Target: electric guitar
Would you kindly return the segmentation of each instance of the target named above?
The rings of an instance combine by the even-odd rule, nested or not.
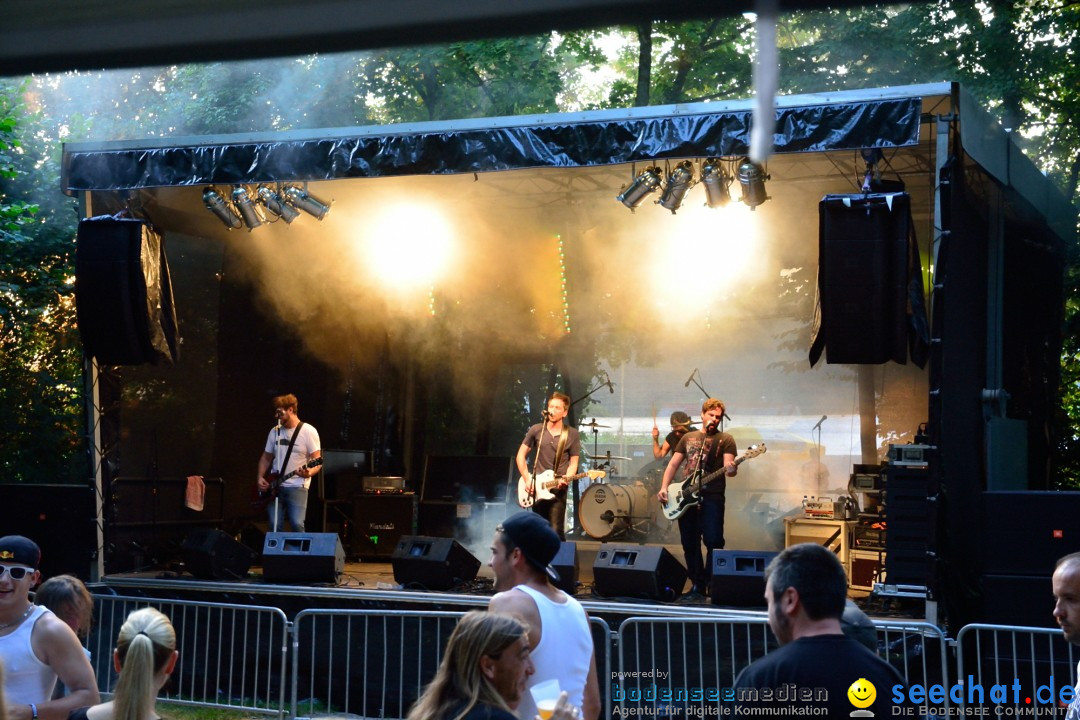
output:
[[[521,508],[530,508],[536,500],[549,500],[555,497],[553,491],[563,482],[570,482],[587,476],[592,480],[601,479],[606,476],[605,471],[591,470],[563,478],[556,477],[553,470],[549,469],[533,477],[535,488],[535,499],[526,489],[526,481],[523,476],[519,476],[518,487],[518,501]]]
[[[696,476],[682,482],[672,482],[668,488],[668,500],[662,505],[662,512],[669,521],[674,521],[683,515],[689,508],[700,504],[701,500],[700,494],[701,488],[724,474],[730,469],[739,465],[745,461],[765,453],[766,447],[764,442],[757,445],[752,445],[741,455],[735,458],[731,465],[726,465],[722,468],[700,478]]]
[[[251,502],[252,507],[258,509],[265,509],[277,496],[281,486],[284,482],[298,475],[299,467],[283,475],[276,472],[269,472],[263,477],[271,486],[265,490],[260,490],[257,483],[254,487]],[[323,465],[323,459],[319,457],[310,460],[300,467],[313,468]]]

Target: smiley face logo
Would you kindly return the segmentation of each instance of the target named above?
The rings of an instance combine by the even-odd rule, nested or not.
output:
[[[864,678],[859,678],[848,688],[847,695],[849,700],[853,706],[860,709],[864,709],[872,705],[876,698],[876,688],[871,682]]]

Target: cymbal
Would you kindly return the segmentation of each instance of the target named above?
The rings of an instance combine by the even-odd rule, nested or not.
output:
[[[591,422],[587,423],[583,423],[579,424],[579,427],[596,428],[608,428],[612,427],[607,425],[596,423],[595,418]]]
[[[599,456],[595,459],[612,460],[620,460],[629,461],[632,459],[628,457],[618,456],[614,456],[608,451],[605,455]]]

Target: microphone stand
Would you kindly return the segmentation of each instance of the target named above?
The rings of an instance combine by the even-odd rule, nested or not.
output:
[[[579,533],[579,527],[578,518],[580,507],[580,493],[578,481],[572,481],[570,489],[571,497],[571,501],[573,505],[572,520],[572,527],[570,534],[576,537]],[[569,410],[579,403],[585,400],[602,388],[607,387],[607,382],[599,382],[596,386],[589,390],[582,396],[572,401],[564,422],[568,421],[570,416]],[[597,452],[598,432],[598,428],[594,427],[592,429],[594,436],[594,449],[593,454],[595,458]]]
[[[706,398],[712,397],[697,379],[700,373],[696,371],[691,377],[691,382],[703,393]],[[731,419],[724,410],[721,416],[718,429],[720,433],[724,431],[724,421],[726,418],[729,422]]]

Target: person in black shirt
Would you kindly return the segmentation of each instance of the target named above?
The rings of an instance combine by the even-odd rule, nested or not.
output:
[[[567,489],[569,482],[565,478],[574,476],[577,472],[580,456],[580,437],[577,429],[569,426],[566,420],[570,406],[570,397],[556,391],[551,397],[544,413],[545,421],[530,427],[516,455],[516,465],[525,483],[525,492],[531,494],[534,490],[534,478],[547,470],[553,470],[557,486],[549,490],[555,497],[547,497],[537,488],[538,497],[531,509],[547,519],[561,540],[565,539]],[[531,475],[528,466],[528,457],[534,448],[538,448]]]
[[[703,403],[701,417],[703,430],[690,431],[681,436],[667,467],[657,496],[661,503],[668,502],[668,489],[682,465],[683,478],[688,480],[696,474],[706,475],[726,467],[728,471],[701,488],[701,505],[689,508],[679,519],[680,537],[689,578],[693,585],[692,592],[707,595],[712,566],[709,559],[713,550],[725,548],[724,523],[726,478],[737,474],[737,468],[734,463],[736,451],[735,439],[729,434],[718,430],[725,408],[723,402],[715,398],[709,398]],[[701,548],[703,540],[707,551],[703,562]]]
[[[861,644],[843,633],[840,620],[845,608],[847,583],[845,571],[833,551],[813,543],[803,543],[786,548],[767,566],[765,596],[770,627],[781,647],[753,663],[740,673],[734,684],[734,701],[744,714],[791,715],[808,706],[828,708],[825,716],[830,718],[869,717],[885,718],[893,715],[893,685],[907,686],[898,671]]]

